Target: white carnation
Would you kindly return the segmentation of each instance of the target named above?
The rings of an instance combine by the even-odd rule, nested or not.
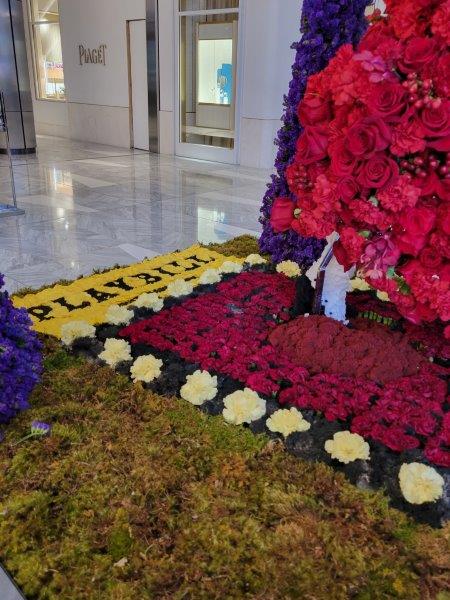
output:
[[[256,392],[246,387],[244,390],[237,391],[232,394],[227,396],[224,400],[225,407],[223,411],[223,418],[229,423],[239,425],[257,420],[264,416],[266,412],[266,401],[260,398]]]
[[[202,405],[206,401],[214,399],[217,394],[217,376],[212,376],[206,371],[197,370],[194,374],[187,376],[186,384],[182,386],[180,393],[181,397],[192,404],[198,406]]]
[[[168,295],[176,298],[188,295],[193,292],[193,288],[192,284],[182,279],[178,279],[174,281],[169,283],[167,287],[167,293]]]
[[[267,419],[266,424],[270,431],[280,433],[285,437],[295,432],[303,432],[309,430],[311,426],[309,422],[304,419],[302,413],[293,407],[290,409],[284,409],[278,410]]]
[[[132,360],[131,351],[131,347],[127,341],[113,338],[110,338],[105,341],[103,352],[99,354],[99,358],[113,368],[118,364],[122,362],[128,362]]]
[[[245,258],[245,263],[251,266],[255,266],[265,264],[267,263],[267,260],[262,257],[261,255],[257,254],[251,254]]]
[[[137,308],[142,308],[151,309],[155,312],[161,311],[164,305],[163,299],[159,297],[157,293],[144,293],[137,298],[132,304]]]
[[[69,346],[73,344],[76,339],[87,338],[94,338],[95,336],[96,330],[94,326],[84,321],[72,321],[62,325],[60,334],[61,340],[65,345]]]
[[[220,272],[224,274],[231,274],[235,273],[237,274],[242,272],[243,268],[242,264],[232,261],[226,261],[221,265],[220,270]]]
[[[203,285],[213,284],[217,283],[221,281],[221,275],[219,271],[215,269],[207,269],[207,270],[203,272],[199,279],[199,283]]]
[[[444,480],[440,474],[433,468],[429,466],[415,462],[408,464],[403,464],[400,469],[399,474],[399,483],[403,495],[408,502],[414,504],[421,504],[429,502],[435,502],[443,496]]]
[[[105,316],[105,321],[110,324],[119,326],[129,324],[133,317],[134,313],[126,307],[117,305],[111,305],[107,310]]]
[[[352,462],[359,459],[366,460],[370,458],[370,448],[368,443],[358,434],[351,433],[350,431],[341,431],[334,434],[333,439],[325,442],[325,450],[330,454],[332,458],[337,460],[345,464]]]
[[[160,376],[163,364],[162,360],[158,359],[152,355],[147,355],[138,357],[133,364],[130,370],[132,380],[135,382],[140,381],[145,383],[149,383]]]

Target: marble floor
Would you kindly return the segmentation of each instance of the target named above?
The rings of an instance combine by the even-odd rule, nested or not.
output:
[[[19,206],[26,210],[25,215],[0,218],[0,271],[6,275],[7,289],[12,292],[23,287],[37,287],[62,279],[73,279],[94,270],[119,264],[123,265],[200,242],[221,242],[241,234],[257,234],[260,229],[258,221],[260,204],[270,175],[268,171],[174,157],[152,155],[142,152],[70,141],[52,137],[39,137],[37,156],[15,157],[14,170]],[[10,201],[9,170],[4,156],[0,156],[0,205]]]

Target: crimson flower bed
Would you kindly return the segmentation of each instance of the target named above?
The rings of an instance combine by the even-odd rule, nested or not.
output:
[[[380,348],[380,333],[356,333],[324,317],[301,318],[301,325],[294,321],[280,329],[279,324],[288,320],[295,294],[294,283],[281,274],[247,272],[218,285],[215,291],[188,300],[156,315],[133,324],[120,332],[120,336],[135,344],[143,344],[158,350],[174,352],[187,362],[198,364],[203,369],[229,376],[261,394],[275,398],[281,403],[322,412],[329,421],[348,421],[351,431],[382,443],[396,452],[422,447],[430,463],[450,467],[450,453],[446,447],[450,436],[450,418],[445,418],[446,386],[443,369],[426,360],[410,346],[400,333],[392,333],[392,343]],[[349,349],[354,355],[356,376],[341,375],[333,365],[336,361],[330,360],[330,373],[323,368],[323,359],[328,356],[332,359],[340,351],[333,343],[340,328],[341,340],[347,335],[355,340]],[[294,357],[293,344],[301,338],[310,349],[310,357],[302,361],[302,355]],[[364,352],[371,339],[378,356],[378,362]],[[314,353],[321,368],[317,369],[311,359]],[[389,381],[383,384],[384,371],[389,374]],[[373,371],[381,376],[375,379],[370,376]],[[410,370],[410,375],[403,376],[403,370]],[[396,377],[392,361],[400,376]],[[310,338],[315,339],[313,352]],[[386,331],[381,337],[390,338]],[[399,353],[394,354],[394,344]]]

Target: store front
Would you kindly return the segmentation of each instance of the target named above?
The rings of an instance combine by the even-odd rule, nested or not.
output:
[[[76,0],[24,0],[24,10],[27,26],[27,46],[32,82],[33,106],[37,133],[126,148],[131,147],[166,154],[249,166],[271,168],[275,151],[273,140],[278,129],[283,95],[288,87],[294,52],[290,47],[292,39],[298,39],[300,4],[298,0],[198,0]]]

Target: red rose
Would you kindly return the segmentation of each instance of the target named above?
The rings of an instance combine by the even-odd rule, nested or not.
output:
[[[426,138],[437,138],[439,139],[428,145],[437,150],[442,151],[450,151],[450,101],[447,100],[442,102],[439,107],[433,108],[431,105],[425,106],[420,115],[420,119]]]
[[[338,196],[344,200],[348,200],[352,199],[360,193],[360,187],[356,181],[353,177],[348,176],[342,178],[338,181],[337,190]]]
[[[330,145],[329,149],[329,153],[331,160],[331,168],[334,174],[339,177],[343,177],[347,175],[351,175],[354,171],[358,163],[356,158],[349,150],[342,139]]]
[[[321,160],[327,156],[328,138],[328,128],[324,125],[317,125],[313,126],[306,126],[303,133],[299,138],[297,144],[297,151],[296,160],[301,163],[306,165]]]
[[[362,187],[382,189],[388,186],[395,184],[399,176],[399,169],[397,163],[383,153],[379,153],[372,157],[363,164],[359,172],[357,179],[358,182]]]
[[[405,210],[400,215],[398,221],[399,225],[403,228],[403,232],[396,236],[396,243],[402,252],[414,256],[418,256],[419,252],[426,246],[428,234],[432,231],[436,222],[436,214],[434,210],[426,207],[419,207]]]
[[[387,148],[391,140],[391,132],[388,126],[379,117],[367,117],[362,119],[349,129],[346,136],[346,144],[349,150],[354,156],[362,159],[370,157],[377,152]]]
[[[442,264],[442,259],[441,255],[437,252],[435,248],[428,246],[421,251],[419,258],[422,265],[426,268],[431,270],[435,270]]]
[[[368,109],[374,114],[382,118],[387,122],[397,122],[401,120],[405,113],[408,107],[407,100],[407,92],[400,84],[392,82],[385,82],[374,86],[373,90],[367,101]]]
[[[300,122],[303,126],[310,125],[315,125],[329,120],[331,116],[331,111],[330,102],[317,94],[307,94],[300,103],[298,109],[298,117]]]
[[[271,225],[274,231],[278,233],[286,231],[291,228],[291,223],[294,218],[294,210],[296,206],[294,202],[290,198],[284,197],[279,197],[274,200],[270,220]]]
[[[412,37],[406,44],[402,57],[398,62],[398,66],[401,71],[405,73],[418,72],[422,70],[427,65],[438,58],[436,41],[432,38],[424,37]]]

